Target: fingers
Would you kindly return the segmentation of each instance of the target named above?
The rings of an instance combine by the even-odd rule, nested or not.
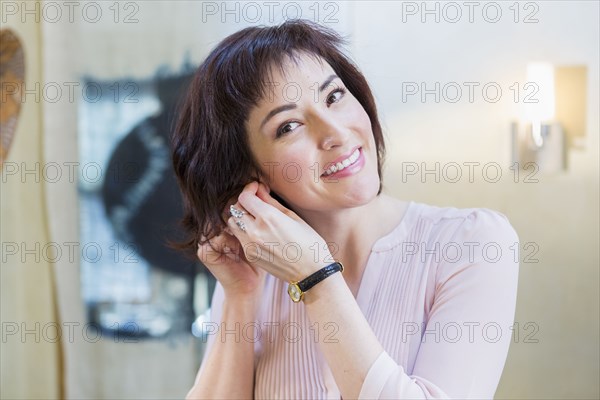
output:
[[[260,183],[259,188],[257,192],[257,196],[262,200],[268,204],[274,207],[278,210],[286,215],[291,216],[292,211],[285,207],[270,195],[269,188],[264,183]]]
[[[230,216],[227,220],[228,228],[229,232],[235,235],[238,235],[242,233],[246,233],[249,225],[253,225],[255,219],[253,215],[251,214],[238,202],[230,206]]]
[[[243,233],[247,233],[248,227],[245,221],[232,216],[227,221],[229,227],[235,235],[239,235]]]
[[[238,198],[238,202],[254,216],[267,216],[268,214],[273,212],[273,208],[285,215],[290,217],[294,217],[295,213],[285,207],[271,196],[268,187],[263,183],[259,183],[254,181],[246,186]]]
[[[257,193],[259,189],[259,184],[257,181],[253,181],[245,186],[242,192],[238,197],[238,202],[250,213],[255,216],[262,216],[267,215],[267,213],[271,211],[271,207],[259,198],[257,197]]]
[[[223,214],[227,214],[226,218],[227,226],[226,230],[240,238],[255,226],[256,218],[265,217],[271,214],[279,212],[293,219],[297,219],[295,213],[285,207],[270,195],[268,186],[263,183],[253,181],[246,185],[241,193],[238,197],[238,201],[232,204],[230,202]]]
[[[223,262],[223,256],[239,262],[239,252],[241,248],[240,244],[236,237],[228,233],[222,232],[222,233],[214,237],[203,245],[198,244],[197,256],[204,264],[217,264]]]

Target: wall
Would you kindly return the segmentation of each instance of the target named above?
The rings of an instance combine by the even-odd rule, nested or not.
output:
[[[435,23],[435,14],[425,14],[425,24],[421,19],[421,3],[415,3],[420,11],[415,15],[401,12],[412,2],[356,2],[354,10],[354,56],[371,82],[386,125],[389,145],[385,184],[388,191],[399,197],[439,205],[494,208],[507,215],[520,237],[522,253],[516,322],[520,322],[496,398],[599,398],[599,261],[598,254],[599,232],[599,98],[599,11],[597,2],[536,2],[538,23],[524,24],[522,19],[534,9],[521,10],[518,23],[514,23],[513,2],[499,2],[503,15],[498,23],[487,23],[481,14],[485,1],[473,13],[473,23],[468,22],[468,9],[462,6],[463,16],[459,22],[450,23],[456,14],[443,14],[443,3],[427,2],[429,11],[439,6],[439,23]],[[558,65],[586,65],[588,69],[586,136],[582,148],[570,150],[568,171],[558,174],[535,173],[536,183],[528,183],[525,179],[533,170],[523,171],[517,176],[510,168],[510,122],[521,114],[523,103],[514,99],[510,86],[516,81],[522,87],[526,80],[526,64],[535,61],[545,61]],[[428,90],[455,81],[465,89],[460,101],[451,104],[454,94],[450,92],[437,103],[433,95],[403,97],[403,90],[410,82],[425,83]],[[469,102],[467,88],[462,82],[497,83],[504,91],[497,103],[487,102],[476,89],[473,102]],[[483,176],[483,166],[493,161],[501,166],[502,178],[494,183],[494,168]],[[462,178],[453,184],[454,170],[443,168],[453,162],[461,166]],[[478,162],[471,184],[466,162]],[[437,183],[435,172],[421,176],[422,169],[435,170],[436,161],[440,166]],[[418,174],[408,174],[417,165]],[[527,254],[534,256],[524,263]]]

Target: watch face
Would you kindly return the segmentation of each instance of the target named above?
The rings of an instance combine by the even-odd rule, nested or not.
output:
[[[298,302],[301,300],[302,296],[302,292],[300,289],[297,284],[291,283],[290,283],[288,287],[288,293],[291,298],[294,302]]]

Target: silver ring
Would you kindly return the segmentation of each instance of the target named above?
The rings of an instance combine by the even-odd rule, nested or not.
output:
[[[241,210],[239,210],[232,205],[230,207],[230,215],[234,217],[239,219],[240,218],[245,214],[245,212]]]
[[[243,221],[239,220],[237,220],[235,221],[238,226],[242,231],[246,232],[246,227]]]

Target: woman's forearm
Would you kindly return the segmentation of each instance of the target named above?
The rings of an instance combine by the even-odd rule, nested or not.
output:
[[[247,299],[235,300],[225,298],[223,305],[222,318],[212,347],[198,373],[195,384],[187,395],[185,399],[248,399],[253,398],[254,372],[254,342],[244,339],[245,335],[240,335],[239,332],[245,332],[246,325],[254,322],[256,311],[256,301]],[[247,336],[254,337],[254,332],[247,331]],[[253,323],[248,329],[254,329]]]
[[[341,274],[334,274],[309,290],[305,295],[306,308],[311,324],[317,323],[317,326],[335,325],[335,337],[319,341],[319,346],[332,372],[337,385],[343,398],[354,399],[358,398],[364,381],[370,367],[384,349],[373,332],[354,299]]]

